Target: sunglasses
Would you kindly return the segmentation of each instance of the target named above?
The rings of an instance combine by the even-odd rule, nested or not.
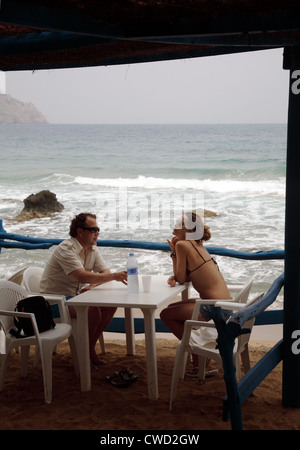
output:
[[[100,232],[100,228],[96,227],[81,227],[81,229],[86,230],[87,230],[91,233],[95,233]]]

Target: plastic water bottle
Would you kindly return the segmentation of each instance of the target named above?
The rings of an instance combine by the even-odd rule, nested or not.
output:
[[[138,267],[136,258],[135,258],[133,253],[130,253],[127,262],[127,278],[128,294],[138,294],[139,292],[138,270]]]

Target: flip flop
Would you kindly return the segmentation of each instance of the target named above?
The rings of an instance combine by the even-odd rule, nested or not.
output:
[[[132,373],[130,370],[127,369],[115,372],[112,376],[106,376],[106,381],[116,387],[121,388],[130,386],[138,377],[137,375]]]
[[[131,382],[127,382],[122,379],[119,375],[115,375],[111,376],[106,376],[106,381],[110,383],[112,385],[119,388],[127,387],[131,385]]]
[[[133,373],[128,369],[124,369],[119,372],[115,372],[115,374],[117,374],[121,376],[121,377],[124,381],[132,383],[133,382],[138,378],[138,377],[139,376]]]

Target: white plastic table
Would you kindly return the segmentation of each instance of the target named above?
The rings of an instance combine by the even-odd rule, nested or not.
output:
[[[128,295],[127,286],[120,282],[113,281],[103,284],[76,296],[68,301],[68,305],[72,305],[76,309],[77,317],[77,334],[78,338],[77,345],[81,386],[81,391],[87,391],[91,389],[90,359],[89,354],[88,323],[88,316],[87,312],[89,306],[116,307],[125,307],[125,313],[126,335],[128,353],[134,354],[134,333],[133,320],[131,312],[131,308],[140,308],[143,313],[144,319],[146,358],[148,393],[149,400],[159,399],[158,384],[155,330],[155,310],[162,307],[179,294],[183,297],[187,296],[188,284],[171,287],[167,284],[167,276],[154,275],[151,281],[151,292],[147,293],[143,292],[142,284],[140,279],[140,293],[136,295]]]

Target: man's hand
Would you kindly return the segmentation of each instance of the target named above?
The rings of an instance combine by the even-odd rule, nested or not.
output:
[[[120,271],[122,272],[117,272],[113,274],[114,280],[117,281],[121,282],[126,285],[127,285],[127,271]]]

